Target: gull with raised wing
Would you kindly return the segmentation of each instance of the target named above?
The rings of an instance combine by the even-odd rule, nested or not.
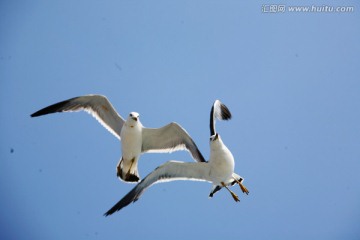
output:
[[[117,176],[121,179],[127,182],[138,182],[140,179],[137,166],[140,155],[147,152],[170,152],[180,150],[186,150],[190,152],[194,160],[198,162],[205,162],[205,160],[195,143],[185,129],[175,122],[172,122],[160,128],[147,128],[142,125],[139,118],[139,114],[135,112],[131,112],[125,120],[119,115],[106,97],[101,95],[87,95],[69,99],[46,107],[32,114],[31,117],[36,117],[52,113],[61,112],[70,112],[83,110],[89,113],[94,117],[108,130],[121,141],[122,156],[117,166]]]
[[[218,100],[216,100],[213,105],[211,109],[210,116],[210,137],[216,134],[215,123],[216,125],[216,119],[223,120],[228,120],[232,118],[231,113],[227,107],[222,103]],[[249,193],[245,186],[241,183],[245,180],[242,177],[235,173],[232,174],[233,177],[233,181],[228,185],[234,186],[233,185],[237,183],[240,187],[243,192],[247,194]],[[213,189],[211,191],[209,195],[209,197],[213,197],[214,194],[218,191],[222,189],[224,187],[221,185],[213,185]]]
[[[219,134],[215,132],[215,127],[214,118],[225,119],[229,119],[231,116],[230,112],[225,105],[218,100],[216,100],[211,110],[210,127],[214,133],[210,138],[210,157],[208,162],[200,162],[194,163],[174,161],[169,161],[160,166],[148,175],[127,194],[109,210],[103,215],[108,216],[120,210],[133,202],[137,201],[147,188],[156,183],[180,180],[207,181],[212,183],[213,185],[211,194],[224,187],[230,192],[235,201],[240,201],[239,197],[227,187],[238,182],[243,192],[247,194],[250,192],[242,184],[243,178],[234,173],[234,158],[232,154],[220,138]]]

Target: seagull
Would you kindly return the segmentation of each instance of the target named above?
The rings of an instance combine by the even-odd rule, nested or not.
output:
[[[175,122],[172,122],[160,128],[146,128],[140,123],[139,113],[131,111],[126,120],[119,115],[106,97],[101,95],[86,95],[59,102],[44,108],[32,114],[31,117],[36,117],[57,112],[70,112],[83,110],[89,113],[94,117],[108,130],[121,141],[122,156],[116,168],[118,178],[126,182],[138,182],[140,178],[137,167],[139,158],[141,154],[148,152],[160,153],[165,152],[171,152],[179,150],[186,150],[190,152],[194,160],[198,162],[205,162],[205,160],[195,143],[185,129]]]
[[[227,107],[227,106],[222,103],[218,100],[216,100],[213,105],[211,109],[210,116],[210,137],[216,134],[215,123],[216,123],[216,119],[223,120],[227,120],[231,119],[232,116],[230,111]],[[235,173],[233,173],[233,179],[234,179],[229,185],[233,186],[234,184],[238,183],[242,191],[246,193],[247,194],[249,193],[242,183],[244,180],[242,177]],[[217,186],[213,186],[213,188],[209,195],[210,198],[212,198],[214,194],[218,191],[222,189],[223,186],[219,185],[215,185]]]
[[[228,190],[236,202],[240,201],[239,197],[227,187],[236,183],[238,183],[245,194],[249,193],[246,187],[242,185],[243,178],[234,173],[234,157],[230,151],[223,142],[219,134],[215,130],[215,118],[226,120],[230,118],[231,114],[227,107],[218,100],[216,100],[212,107],[210,121],[210,126],[211,130],[214,134],[210,137],[210,157],[208,162],[195,162],[195,163],[175,161],[169,161],[158,167],[143,179],[127,194],[103,215],[109,216],[127,206],[131,203],[137,201],[147,188],[156,183],[173,181],[178,180],[207,181],[213,183],[212,192],[213,195],[215,190],[220,190],[223,186]]]

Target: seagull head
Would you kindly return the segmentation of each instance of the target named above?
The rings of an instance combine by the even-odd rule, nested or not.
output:
[[[135,121],[136,123],[139,119],[139,114],[136,112],[131,112],[129,115],[128,119],[126,120],[130,122],[131,121]]]

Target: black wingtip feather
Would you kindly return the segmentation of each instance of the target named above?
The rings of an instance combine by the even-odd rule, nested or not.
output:
[[[131,203],[132,203],[136,202],[139,198],[143,191],[142,189],[142,191],[138,189],[139,185],[144,181],[144,179],[127,194],[110,209],[103,215],[106,217],[115,213],[116,212],[120,211],[123,208],[127,206]]]
[[[220,107],[221,109],[221,119],[223,120],[227,120],[231,119],[232,116],[230,111],[227,107],[227,106],[221,103]]]
[[[215,133],[214,118],[214,106],[212,106],[210,114],[210,136],[214,135]]]
[[[211,197],[212,198],[214,194],[220,190],[221,190],[222,187],[218,185],[217,185],[213,191],[211,193],[210,191],[209,197]]]
[[[122,209],[124,207],[130,203],[130,202],[125,205],[124,205],[123,201],[124,203],[123,199],[121,200],[117,203],[110,209],[105,213],[104,214],[105,218],[106,217],[113,214],[118,211]]]
[[[218,100],[216,100],[213,105],[211,109],[210,116],[210,136],[211,136],[215,135],[216,131],[215,128],[215,124],[216,118],[220,119],[221,120],[230,120],[232,117],[232,115],[230,111],[226,105],[222,103]],[[220,105],[217,105],[218,104]]]
[[[46,107],[30,115],[32,117],[36,117],[40,116],[57,112],[61,112],[63,111],[58,109],[61,108],[67,104],[71,101],[77,98],[76,96],[75,98],[67,99],[69,100],[62,101]]]
[[[106,217],[107,217],[118,211],[118,210],[111,208],[111,209],[107,211],[107,212],[102,215]]]

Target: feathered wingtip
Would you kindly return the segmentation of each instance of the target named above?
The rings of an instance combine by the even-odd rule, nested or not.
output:
[[[214,194],[220,190],[221,190],[222,187],[218,185],[217,186],[213,188],[209,195],[209,198],[212,198]]]
[[[214,103],[213,108],[214,106],[214,113],[216,118],[220,120],[227,120],[231,119],[232,116],[230,111],[226,105],[221,102],[219,101],[221,100],[216,100]]]
[[[40,116],[57,112],[63,112],[64,110],[62,108],[67,105],[72,101],[79,97],[75,97],[67,100],[56,103],[42,109],[30,115],[32,117],[36,117]]]
[[[232,116],[230,111],[225,104],[223,104],[220,100],[216,100],[213,105],[211,109],[210,118],[210,136],[215,135],[216,132],[215,127],[215,123],[216,119],[223,120],[230,120]]]
[[[127,194],[110,209],[103,215],[106,217],[115,213],[116,212],[120,211],[120,210],[128,205],[133,202],[133,203],[137,201],[144,190],[144,188],[139,187],[139,184],[136,186]]]

